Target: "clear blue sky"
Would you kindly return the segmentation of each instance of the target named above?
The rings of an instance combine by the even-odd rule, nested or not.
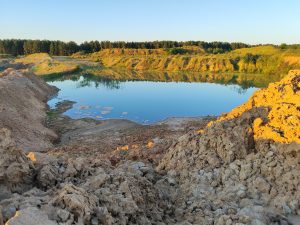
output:
[[[1,11],[0,16],[0,39],[9,38],[41,39],[60,40],[68,41],[73,40],[79,43],[86,40],[109,40],[113,41],[122,40],[126,41],[179,40],[229,41],[231,42],[238,41],[249,43],[300,43],[300,0],[0,0]]]

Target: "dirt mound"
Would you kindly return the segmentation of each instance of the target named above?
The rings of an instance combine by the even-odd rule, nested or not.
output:
[[[0,131],[0,156],[1,154],[0,163],[0,200],[11,197],[12,193],[16,192],[21,193],[31,188],[32,188],[32,183],[34,174],[33,165],[30,161],[26,156],[24,152],[16,147],[14,141],[12,140],[10,131],[2,128]]]
[[[31,54],[21,58],[16,59],[15,62],[15,63],[32,64],[36,64],[41,63],[47,60],[51,60],[51,56],[50,58],[49,54],[45,53],[34,53],[36,54]]]
[[[75,72],[79,68],[77,64],[72,62],[64,62],[56,60],[55,60],[46,53],[37,53],[35,54],[27,55],[27,56],[14,60],[14,64],[19,65],[21,64],[26,65],[31,68],[31,70],[34,74],[39,75],[50,75],[57,74],[70,73]]]
[[[299,132],[300,80],[300,71],[293,71],[281,81],[271,85],[266,89],[258,91],[250,98],[248,102],[213,122],[198,134],[190,133],[182,137],[170,148],[157,168],[159,171],[166,170],[172,173],[179,183],[179,189],[182,196],[177,198],[176,204],[180,213],[178,218],[197,224],[202,223],[229,224],[233,223],[254,224],[258,221],[262,224],[288,224],[284,218],[286,216],[300,214],[299,202],[300,194],[300,168],[299,164],[300,156]]]
[[[163,221],[167,221],[171,224],[175,222],[164,212],[170,208],[167,200],[162,197],[164,196],[162,187],[170,186],[168,182],[163,182],[162,177],[157,174],[151,166],[138,162],[132,162],[128,161],[115,167],[111,166],[110,162],[97,158],[85,158],[69,159],[66,157],[49,156],[44,153],[31,153],[31,158],[35,159],[33,163],[37,175],[33,183],[35,187],[22,195],[14,194],[11,198],[0,201],[3,208],[2,213],[4,221],[9,220],[7,224],[20,224],[18,223],[13,223],[20,215],[27,219],[33,210],[25,210],[29,208],[35,210],[39,209],[38,216],[47,215],[52,222],[71,224],[157,224]]]
[[[44,126],[46,115],[46,102],[50,96],[56,93],[57,89],[48,85],[41,79],[27,72],[22,71],[17,71],[13,69],[8,69],[2,73],[3,76],[0,75],[0,127],[8,128],[11,132],[12,136],[16,143],[17,147],[26,151],[41,151],[53,146],[51,141],[57,138],[55,133]]]
[[[256,108],[262,107],[268,109],[268,114],[266,118],[256,118],[253,125],[254,139],[270,139],[278,142],[285,143],[296,142],[300,144],[300,112],[299,108],[300,104],[300,70],[294,70],[289,72],[289,75],[287,76],[279,82],[270,84],[268,88],[258,91],[244,104],[236,108],[229,113],[219,118],[218,122],[235,118],[237,118],[247,111]]]

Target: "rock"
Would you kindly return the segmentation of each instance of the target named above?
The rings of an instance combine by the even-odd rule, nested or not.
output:
[[[87,181],[86,186],[88,186],[93,189],[95,190],[101,187],[106,181],[109,177],[102,168],[99,168],[97,172],[98,173],[100,174],[94,176]]]
[[[99,223],[97,218],[95,217],[93,217],[91,221],[91,224],[94,225],[98,225]]]
[[[59,218],[61,222],[65,222],[69,219],[70,215],[70,213],[66,210],[62,209],[58,209],[56,213]]]
[[[261,221],[257,219],[254,219],[251,223],[251,225],[266,225],[268,224],[264,223]]]
[[[37,180],[40,186],[45,188],[54,186],[58,181],[60,177],[59,172],[58,166],[57,166],[50,163],[45,165],[38,171]]]
[[[40,210],[36,208],[27,208],[16,212],[15,216],[9,220],[7,221],[6,225],[57,225],[57,223],[53,221],[49,220],[47,214]]]
[[[66,184],[63,188],[53,200],[52,203],[54,206],[62,208],[73,214],[75,220],[82,221],[86,224],[90,221],[92,213],[94,212],[97,205],[98,200],[96,196],[93,195],[88,193],[83,189],[75,186],[71,184]]]
[[[3,221],[4,221],[2,214],[2,208],[0,204],[0,225],[4,225]]]
[[[168,177],[167,180],[170,185],[173,186],[177,184],[176,180],[174,178]]]
[[[4,220],[8,220],[8,219],[13,217],[15,214],[17,210],[16,209],[14,206],[11,206],[3,208],[1,213],[2,215],[2,219]]]
[[[251,174],[253,170],[252,169],[252,165],[250,164],[243,164],[242,163],[240,172],[239,176],[240,180],[246,180]]]
[[[4,199],[7,199],[11,197],[12,196],[12,192],[10,190],[8,186],[5,186],[0,184],[0,201]]]
[[[10,192],[8,191],[21,193],[29,189],[32,185],[34,174],[34,167],[25,154],[22,150],[17,149],[14,142],[11,138],[11,133],[9,129],[2,128],[0,131],[0,153],[1,157],[0,160],[0,190],[5,192],[0,193],[0,196],[4,197]]]
[[[259,177],[258,177],[254,180],[253,184],[255,188],[257,188],[260,192],[265,193],[269,193],[270,189],[270,187],[269,183],[264,180],[263,178]]]
[[[111,215],[108,211],[106,207],[98,207],[95,212],[96,212],[96,215],[99,222],[104,225],[112,225],[114,221]]]

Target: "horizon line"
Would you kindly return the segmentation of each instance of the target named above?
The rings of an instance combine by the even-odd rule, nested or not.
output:
[[[271,42],[259,43],[252,43],[240,41],[223,41],[217,40],[211,41],[203,40],[197,39],[199,40],[194,39],[178,40],[163,39],[159,40],[140,40],[136,41],[132,40],[120,40],[96,39],[92,39],[81,41],[70,40],[58,39],[37,38],[31,39],[33,38],[0,38],[0,40],[19,40],[38,41],[59,41],[67,43],[68,42],[74,42],[79,45],[88,42],[96,41],[101,42],[109,41],[110,42],[124,42],[128,43],[132,42],[136,43],[145,42],[161,42],[165,41],[178,42],[187,42],[191,41],[198,42],[204,42],[211,43],[215,42],[226,43],[241,43],[253,46],[262,45],[279,45],[283,44],[292,45],[296,45],[300,44],[300,43],[290,42],[270,43]]]

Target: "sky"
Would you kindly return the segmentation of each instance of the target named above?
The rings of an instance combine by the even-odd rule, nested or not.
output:
[[[285,43],[300,43],[300,0],[83,0],[0,0],[0,39],[12,38],[23,39],[41,39],[83,42],[92,40],[131,41],[175,40],[180,41],[195,40],[212,41],[244,42],[249,44],[270,43],[276,44]]]

